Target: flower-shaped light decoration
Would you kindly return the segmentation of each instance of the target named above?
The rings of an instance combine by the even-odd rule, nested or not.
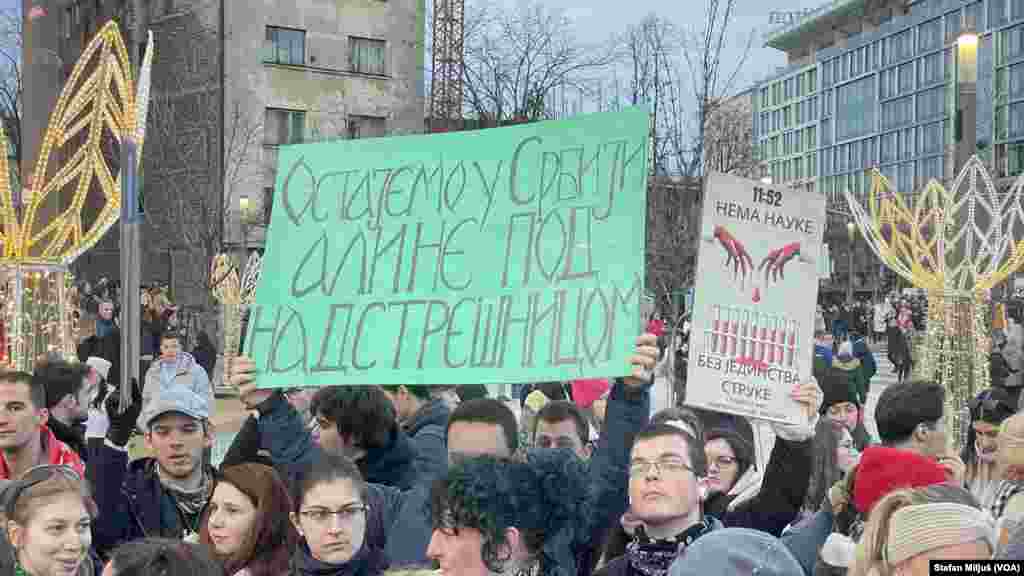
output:
[[[121,147],[134,146],[139,162],[144,139],[153,51],[151,34],[136,88],[128,54],[116,23],[111,21],[98,31],[79,58],[55,105],[33,174],[19,196],[11,187],[7,155],[0,155],[0,281],[15,300],[0,311],[0,319],[7,337],[6,365],[20,369],[31,369],[36,346],[26,340],[46,333],[48,342],[38,343],[43,349],[73,356],[75,340],[69,329],[77,312],[68,298],[67,267],[81,254],[96,244],[117,221],[121,211],[121,174],[137,168],[120,166]],[[59,329],[41,333],[27,319],[28,309],[41,309],[50,306],[67,316],[55,324]],[[33,289],[40,279],[52,289]],[[0,145],[6,146],[6,138],[0,126]]]
[[[242,336],[242,326],[246,311],[254,303],[257,284],[262,270],[262,260],[258,252],[252,252],[249,257],[244,273],[240,275],[237,266],[228,254],[218,254],[211,264],[211,281],[213,297],[222,305],[224,371],[225,379],[230,372],[231,362],[238,352]]]
[[[863,201],[846,192],[846,197],[856,223],[867,243],[884,264],[916,287],[927,290],[929,300],[927,329],[917,368],[920,377],[942,383],[947,389],[947,412],[953,419],[953,439],[960,436],[960,412],[972,395],[990,385],[989,364],[990,340],[988,335],[989,295],[992,288],[1005,280],[1024,263],[1024,174],[1007,191],[999,192],[981,160],[971,157],[949,189],[933,179],[918,193],[896,191],[878,170],[873,170],[871,191]]]

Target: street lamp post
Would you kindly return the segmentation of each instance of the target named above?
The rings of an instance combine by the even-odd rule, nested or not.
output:
[[[856,232],[856,225],[851,221],[846,225],[849,244],[848,251],[848,278],[846,298],[848,305],[853,303],[854,298],[853,294],[854,290],[854,255]]]
[[[976,129],[977,58],[979,39],[976,29],[976,24],[970,17],[964,24],[956,43],[957,84],[956,127],[956,157],[954,177],[958,174],[969,158],[977,152]]]

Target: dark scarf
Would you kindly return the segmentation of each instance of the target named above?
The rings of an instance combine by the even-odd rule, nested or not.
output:
[[[365,544],[348,562],[338,565],[327,563],[314,559],[304,539],[297,547],[292,558],[292,568],[291,572],[293,576],[375,576],[384,572],[387,566],[387,562],[379,551],[368,550]]]
[[[690,545],[699,537],[711,531],[712,527],[710,521],[706,516],[700,523],[689,528],[682,533],[673,538],[664,540],[654,540],[648,537],[642,527],[638,528],[635,539],[627,545],[626,555],[632,570],[645,576],[666,576],[671,565],[683,552]]]
[[[185,536],[199,533],[201,515],[210,499],[214,488],[213,476],[208,469],[204,468],[200,488],[194,491],[182,491],[161,482],[162,487],[175,503],[182,520],[182,528]],[[157,463],[155,458],[151,465],[154,473],[159,479],[159,474],[156,470]]]

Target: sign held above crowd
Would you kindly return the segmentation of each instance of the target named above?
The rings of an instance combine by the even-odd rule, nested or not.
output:
[[[793,387],[810,379],[812,369],[814,316],[817,299],[818,269],[825,218],[824,198],[820,194],[711,172],[706,181],[698,259],[699,268],[690,344],[686,404],[756,418],[787,423],[806,421],[799,405],[788,394]]]
[[[647,111],[635,109],[491,130],[297,145],[281,148],[266,253],[245,340],[246,353],[257,361],[259,388],[356,384],[471,384],[621,376],[629,373],[628,357],[640,323],[639,305],[643,292],[648,133]]]

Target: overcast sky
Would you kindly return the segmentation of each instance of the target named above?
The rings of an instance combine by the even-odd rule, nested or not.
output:
[[[542,0],[546,6],[565,10],[578,24],[578,37],[582,40],[599,41],[621,32],[631,25],[638,23],[649,13],[659,14],[679,26],[699,30],[702,24],[705,4],[704,0],[627,0]],[[770,22],[770,13],[797,11],[816,8],[826,3],[825,0],[737,0],[738,13],[730,27],[732,39],[728,44],[722,61],[730,63],[730,72],[740,56],[751,31],[757,32],[752,51],[742,73],[743,80],[737,88],[745,88],[755,81],[774,72],[776,68],[785,64],[784,54],[774,49],[764,47],[761,39],[764,33],[776,26]],[[502,0],[508,6],[515,6],[518,0]]]

